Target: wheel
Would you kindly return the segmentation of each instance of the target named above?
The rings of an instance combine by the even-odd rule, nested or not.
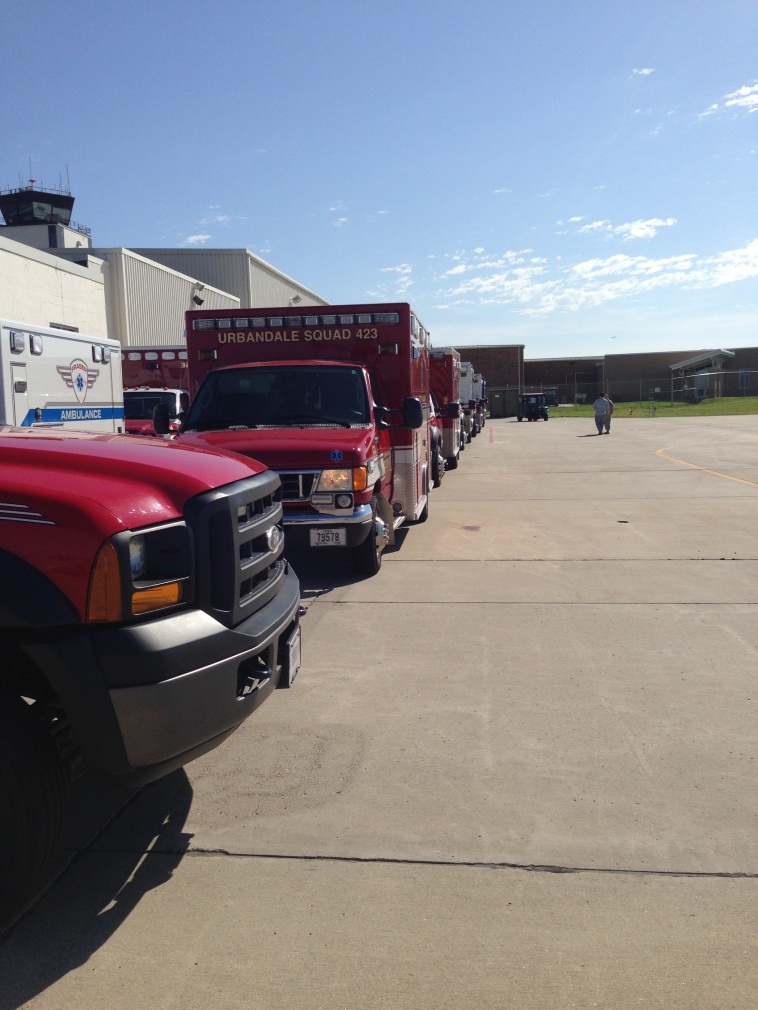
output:
[[[383,546],[378,544],[374,526],[377,516],[377,506],[376,499],[372,498],[371,504],[372,512],[372,527],[370,533],[363,542],[352,549],[353,563],[354,570],[359,574],[369,576],[377,575],[381,567]]]
[[[444,470],[444,464],[441,463],[441,457],[436,445],[432,447],[431,459],[432,477],[432,487],[437,488],[441,485],[442,477]]]
[[[446,459],[446,468],[449,470],[453,470],[457,469],[459,463],[459,459],[458,454],[454,456],[448,457]]]
[[[520,414],[517,418],[518,422],[522,422],[523,420],[523,418]]]
[[[0,928],[10,923],[42,883],[51,860],[59,845],[64,823],[68,797],[66,770],[41,722],[27,704],[14,697],[0,696],[0,855]]]

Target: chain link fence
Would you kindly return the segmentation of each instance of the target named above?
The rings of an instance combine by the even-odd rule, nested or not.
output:
[[[525,391],[553,394],[557,403],[591,403],[604,392],[609,392],[613,402],[636,402],[640,403],[657,402],[695,402],[708,398],[758,396],[758,370],[741,369],[732,371],[706,371],[683,375],[650,378],[606,379],[606,387],[601,389],[596,376],[582,377],[578,374],[565,383],[525,385]]]

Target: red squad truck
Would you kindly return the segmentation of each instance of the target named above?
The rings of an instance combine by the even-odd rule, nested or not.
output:
[[[465,438],[460,400],[460,353],[452,347],[436,348],[431,351],[431,388],[441,411],[442,439],[442,453],[446,460],[447,469],[455,469],[458,465],[460,451],[465,447]]]
[[[368,575],[378,572],[384,547],[394,542],[395,530],[406,521],[424,522],[428,515],[428,498],[431,481],[429,414],[429,334],[407,303],[304,307],[241,309],[231,315],[218,310],[187,311],[186,325],[191,404],[178,439],[182,444],[226,449],[258,459],[280,475],[283,490],[284,520],[288,540],[319,550],[350,549],[357,572]]]
[[[300,663],[299,582],[284,556],[280,478],[255,461],[166,441],[59,429],[0,427],[0,642],[3,654],[0,690],[0,929],[14,919],[41,882],[61,836],[69,780],[79,771],[110,785],[132,788],[162,776],[220,744],[277,688],[291,685]]]
[[[165,404],[169,409],[170,431],[179,431],[183,406],[182,395],[187,393],[188,385],[187,351],[185,346],[170,347],[125,347],[121,354],[125,423],[127,433],[151,436],[156,435],[152,421],[154,408],[159,404]]]

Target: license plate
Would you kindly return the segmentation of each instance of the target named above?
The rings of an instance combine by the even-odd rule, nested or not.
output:
[[[299,625],[287,641],[289,655],[288,670],[288,686],[291,686],[295,679],[301,664],[301,630]]]
[[[332,529],[310,529],[310,547],[329,546],[346,546],[346,530],[343,528],[336,528]]]

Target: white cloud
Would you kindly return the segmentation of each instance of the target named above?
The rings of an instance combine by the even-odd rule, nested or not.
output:
[[[578,229],[578,234],[602,233],[618,236],[625,240],[648,238],[654,238],[660,228],[673,226],[678,222],[673,218],[662,219],[656,218],[639,220],[614,226],[607,220],[597,221],[584,225]]]
[[[493,304],[514,306],[521,314],[535,316],[594,308],[614,301],[638,299],[660,289],[701,290],[758,278],[758,237],[740,248],[704,257],[692,253],[660,258],[619,254],[604,258],[593,258],[565,267],[559,259],[550,263],[543,258],[507,253],[489,262],[456,267],[437,279],[441,286],[435,295],[441,305],[476,305]]]
[[[612,227],[608,221],[602,220],[604,221],[596,221],[583,226],[578,230],[580,234],[584,234],[599,231],[610,231]]]
[[[633,75],[648,76],[654,73],[654,68],[635,68],[631,71]]]
[[[493,191],[495,194],[512,193],[511,189],[504,187],[500,187],[502,188],[498,188]]]
[[[333,227],[339,228],[343,226],[347,223],[348,219],[345,217],[341,217],[336,219],[331,222]]]
[[[728,110],[745,110],[749,113],[758,111],[758,84],[745,85],[723,97],[720,102],[712,104],[705,112],[701,114],[701,118]]]
[[[195,234],[197,235],[192,235],[185,238],[183,244],[188,245],[193,245],[204,244],[213,237],[209,234]]]
[[[673,226],[677,220],[673,218],[662,219],[656,218],[644,220],[639,220],[629,223],[617,226],[613,230],[614,234],[618,234],[625,239],[644,238],[650,238],[655,236],[660,228]]]
[[[396,266],[382,268],[381,272],[385,273],[396,274],[393,291],[390,293],[397,297],[405,297],[414,283],[411,277],[413,269],[412,265],[405,263]],[[385,285],[383,297],[386,297],[387,289]]]
[[[734,92],[724,97],[724,107],[729,108],[737,107],[746,109],[750,112],[758,111],[758,83],[750,86],[744,86]]]
[[[212,215],[200,220],[200,223],[205,225],[216,224],[222,224],[229,223],[231,219],[230,215],[220,214]]]

